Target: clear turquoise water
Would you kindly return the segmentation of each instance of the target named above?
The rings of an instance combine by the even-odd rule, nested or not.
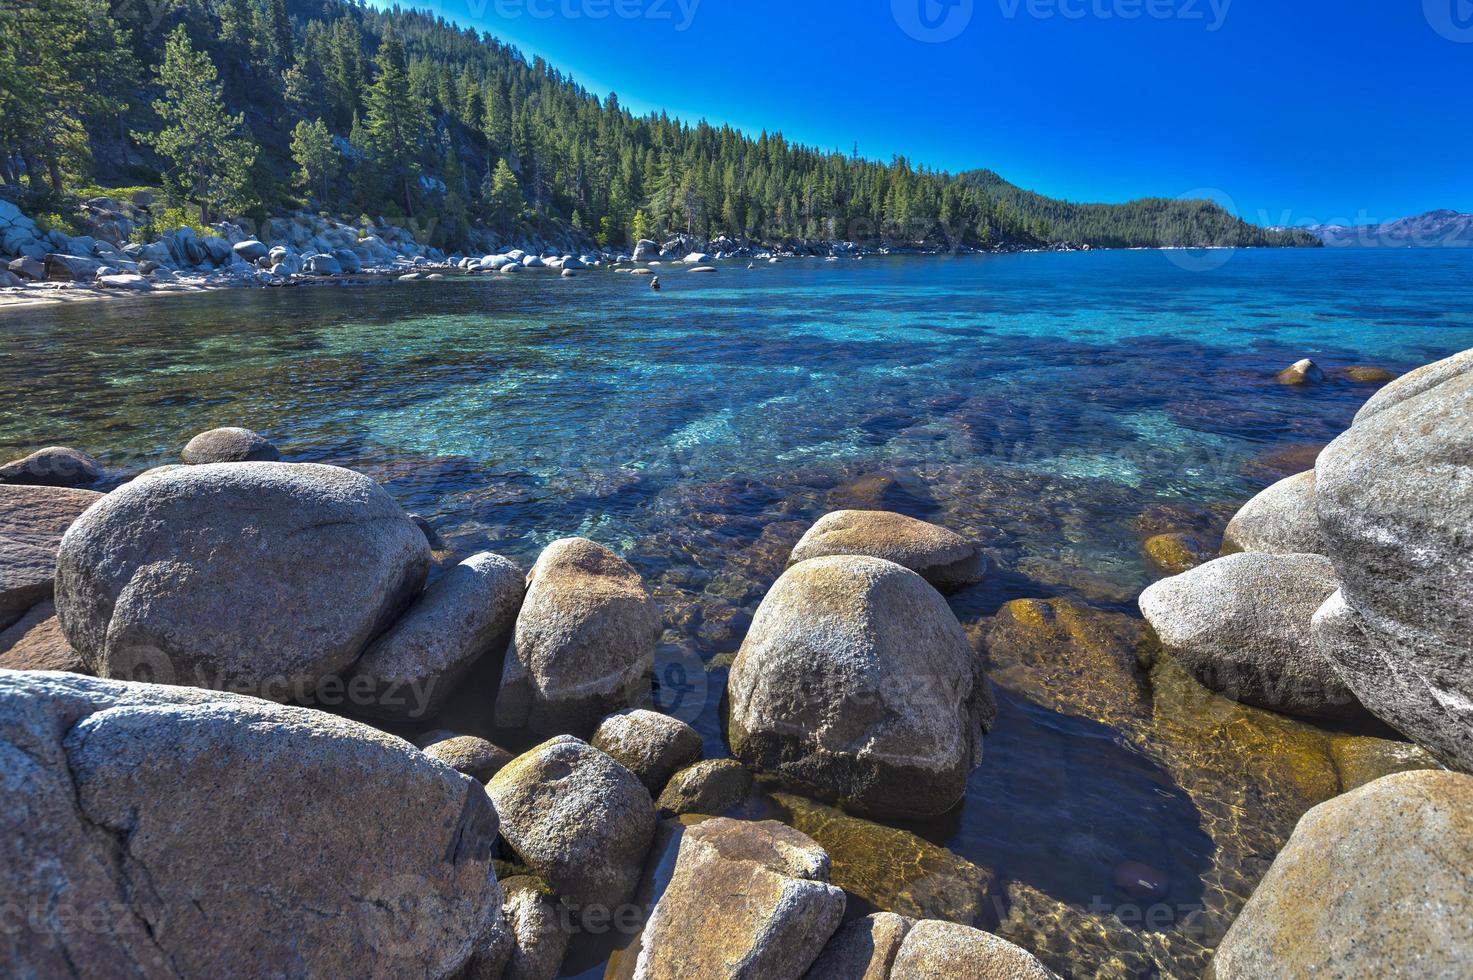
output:
[[[119,479],[171,460],[193,432],[240,423],[269,435],[292,459],[334,462],[371,472],[407,507],[429,517],[458,553],[490,548],[529,564],[546,541],[576,533],[622,551],[646,577],[667,615],[661,658],[709,661],[736,650],[755,607],[803,527],[837,505],[885,506],[944,523],[985,542],[999,572],[951,601],[965,623],[1018,596],[1061,596],[1128,613],[1149,580],[1136,519],[1154,506],[1177,503],[1226,513],[1290,467],[1271,454],[1328,442],[1374,389],[1339,378],[1307,390],[1277,385],[1274,372],[1306,355],[1330,370],[1356,364],[1405,369],[1473,345],[1473,253],[1315,250],[1184,254],[1114,252],[730,265],[713,277],[668,270],[657,295],[639,278],[592,271],[572,280],[535,276],[245,291],[0,312],[0,457],[59,442],[96,454]],[[1188,801],[1157,768],[1119,745],[1110,732],[1004,696],[1002,715],[963,808],[925,833],[972,859],[1081,905],[1102,892],[1119,861],[1142,860],[1169,873],[1184,903],[1213,848]],[[722,668],[706,673],[705,709],[690,715],[719,755]],[[1068,794],[1039,799],[1038,773],[1068,771]]]

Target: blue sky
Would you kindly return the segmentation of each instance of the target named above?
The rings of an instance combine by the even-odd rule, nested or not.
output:
[[[600,95],[615,90],[629,108],[781,132],[793,140],[880,158],[904,153],[912,161],[951,170],[987,167],[1030,189],[1075,200],[1120,201],[1142,196],[1212,195],[1251,221],[1265,224],[1385,220],[1445,206],[1473,212],[1473,0],[593,0],[435,0],[412,4],[482,29],[542,57]]]

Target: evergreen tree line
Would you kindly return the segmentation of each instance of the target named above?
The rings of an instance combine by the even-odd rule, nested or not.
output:
[[[1072,204],[1025,192],[985,171],[953,176],[895,159],[886,163],[790,143],[778,132],[749,137],[729,127],[632,114],[613,95],[599,99],[553,68],[488,36],[415,10],[376,11],[345,0],[177,0],[159,5],[101,0],[40,0],[35,5],[0,6],[0,181],[14,192],[55,199],[91,182],[160,184],[170,202],[195,208],[202,222],[230,213],[262,218],[296,206],[414,221],[432,243],[458,247],[474,225],[507,235],[567,225],[613,248],[675,233],[767,241],[835,239],[980,246],[1065,241],[1106,245],[1211,244],[1314,244],[1307,234],[1271,232],[1242,223],[1209,202],[1141,201],[1121,206]]]

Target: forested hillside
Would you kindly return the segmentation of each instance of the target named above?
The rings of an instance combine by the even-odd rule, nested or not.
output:
[[[62,216],[77,196],[116,186],[160,186],[167,201],[204,222],[232,213],[263,216],[297,208],[416,221],[436,244],[455,246],[473,224],[497,230],[533,230],[550,222],[571,225],[613,248],[673,232],[771,241],[832,239],[984,245],[1070,242],[1106,245],[1209,244],[1315,244],[1309,236],[1246,226],[1208,202],[1144,201],[1121,206],[1069,204],[1023,191],[984,171],[954,178],[898,159],[883,163],[792,144],[776,132],[750,136],[728,128],[629,113],[612,95],[602,101],[541,60],[530,61],[493,38],[412,10],[381,12],[340,0],[159,0],[158,4],[109,3],[105,0],[25,0],[0,9],[0,191]]]

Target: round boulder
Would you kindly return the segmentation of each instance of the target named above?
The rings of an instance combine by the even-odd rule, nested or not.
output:
[[[700,759],[703,749],[701,737],[691,726],[675,718],[648,709],[631,709],[611,715],[600,724],[591,741],[592,746],[606,753],[637,776],[653,796],[657,796],[676,771]]]
[[[431,555],[422,535],[389,495],[369,478],[348,470],[315,464],[239,463],[180,467],[141,477],[106,496],[77,520],[62,539],[57,562],[56,605],[65,636],[98,676],[157,681],[259,694],[275,700],[309,697],[322,679],[341,673],[422,588]]]
[[[756,613],[729,675],[728,735],[734,754],[751,768],[774,773],[796,787],[875,814],[923,818],[944,812],[961,799],[969,772],[981,761],[983,733],[996,713],[984,668],[944,599],[917,574],[890,561],[863,555],[810,558],[791,567],[772,587]]]
[[[1312,808],[1302,819],[1218,947],[1212,963],[1216,980],[1257,980],[1268,977],[1463,977],[1473,961],[1473,891],[1467,879],[1473,863],[1473,777],[1444,771],[1419,771],[1390,775]]]
[[[1245,552],[1325,554],[1326,546],[1320,528],[1315,498],[1315,472],[1311,470],[1282,480],[1262,491],[1243,506],[1229,523],[1224,533],[1222,552],[1226,554]]]
[[[635,776],[604,753],[571,736],[559,736],[514,759],[494,776],[486,788],[502,818],[502,835],[524,864],[570,904],[582,908],[594,906],[610,912],[628,899],[636,885],[655,831],[655,813],[649,794]]]
[[[940,590],[960,589],[981,580],[985,575],[986,561],[978,546],[945,528],[893,512],[872,510],[840,510],[821,517],[802,537],[792,551],[789,564],[817,557],[837,555],[864,555],[888,560],[916,572]]]
[[[505,727],[528,727],[537,732],[589,733],[610,712],[647,703],[660,618],[637,570],[606,548],[582,537],[555,541],[542,552],[527,578],[527,590],[507,654],[495,708],[496,724]]]
[[[959,924],[935,920],[916,922],[907,932],[895,956],[890,975],[895,978],[944,977],[1006,978],[1010,980],[1058,980],[1057,976],[1027,951],[993,934]]]
[[[214,463],[264,462],[275,462],[281,458],[275,446],[262,436],[250,430],[237,427],[223,427],[202,432],[191,439],[182,450],[181,457],[185,464],[194,465]]]
[[[522,574],[512,561],[489,552],[467,558],[433,583],[392,627],[369,646],[354,664],[348,688],[355,691],[355,705],[369,716],[422,720],[439,712],[460,681],[476,662],[509,636],[525,589]]]
[[[482,783],[487,782],[514,758],[511,752],[479,737],[466,735],[453,736],[437,740],[422,748],[425,754]]]
[[[696,814],[719,815],[747,800],[754,786],[753,776],[741,763],[733,759],[715,759],[700,761],[679,771],[667,783],[657,801],[659,811],[677,814]]]
[[[1315,650],[1309,634],[1313,614],[1338,585],[1330,560],[1319,555],[1246,553],[1220,558],[1181,575],[1154,584],[1142,593],[1138,605],[1170,654],[1205,687],[1246,704],[1297,715],[1334,719],[1364,717],[1364,710],[1329,661]]]
[[[0,484],[12,484],[82,488],[92,486],[105,476],[102,467],[95,459],[77,450],[64,447],[46,447],[27,456],[0,466]]]
[[[5,805],[0,807],[0,887],[13,907],[39,919],[0,938],[0,975],[15,977],[105,976],[212,977],[235,976],[457,976],[476,952],[499,944],[507,934],[492,860],[498,820],[482,788],[395,738],[329,714],[229,694],[53,674],[0,672],[0,767],[5,779]]]

